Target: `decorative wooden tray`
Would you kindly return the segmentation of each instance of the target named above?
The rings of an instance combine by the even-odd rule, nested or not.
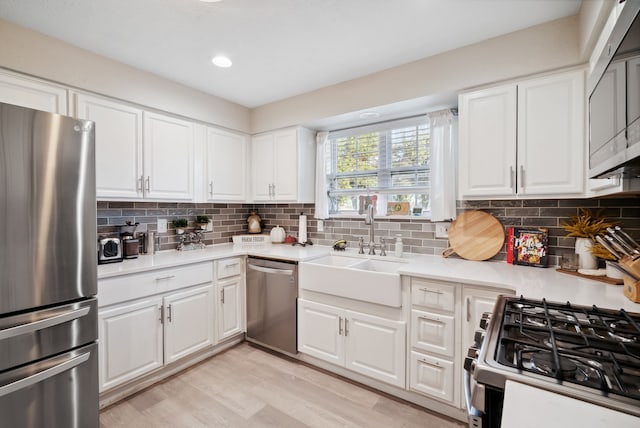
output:
[[[579,273],[575,271],[570,271],[564,270],[560,268],[557,268],[556,271],[566,274],[592,280],[601,282],[606,283],[610,285],[623,285],[623,279],[612,278],[605,276],[598,276],[586,275]]]

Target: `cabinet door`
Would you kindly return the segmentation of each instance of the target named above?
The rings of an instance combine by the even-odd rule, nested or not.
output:
[[[412,309],[411,314],[411,345],[416,348],[450,357],[454,357],[455,331],[455,320],[453,316],[433,313]]]
[[[274,186],[273,191],[275,200],[280,201],[297,201],[298,177],[297,131],[294,129],[274,133],[274,158],[275,162],[274,177]]]
[[[513,295],[514,293],[508,290],[479,288],[464,286],[462,294],[463,304],[463,326],[462,351],[466,354],[467,350],[473,343],[474,332],[479,329],[479,323],[483,313],[487,312],[492,313],[497,297],[501,294],[508,295]]]
[[[351,370],[399,387],[405,388],[405,367],[406,349],[405,332],[406,328],[404,322],[385,319],[352,311],[345,311],[346,315],[344,330],[346,340],[345,367]]]
[[[132,107],[93,96],[82,94],[75,94],[76,117],[94,121],[96,128],[96,192],[97,198],[137,199],[143,197],[142,188],[142,111]]]
[[[217,297],[218,301],[217,308],[218,341],[222,340],[240,333],[244,332],[244,297],[243,288],[244,277],[238,276],[233,278],[221,281],[217,285]]]
[[[170,363],[196,351],[214,344],[213,315],[214,308],[213,295],[213,285],[210,285],[173,294],[164,298],[165,314],[165,363]]]
[[[101,392],[149,372],[163,365],[162,305],[161,298],[155,297],[121,304],[99,311],[99,375]]]
[[[516,128],[516,85],[505,85],[463,94],[459,98],[460,115],[459,120],[459,179],[458,198],[498,196],[515,196]]]
[[[409,379],[410,389],[421,392],[432,397],[451,403],[454,401],[454,363],[447,359],[439,358],[419,352],[411,351],[410,358],[409,357],[411,366]]]
[[[37,80],[27,78],[9,73],[2,72],[0,75],[0,102],[11,104],[34,109],[58,114],[67,115],[68,111],[67,106],[67,89]]]
[[[244,135],[235,134],[213,128],[207,128],[206,179],[205,185],[206,200],[213,201],[246,201],[247,147],[247,139]]]
[[[193,124],[179,119],[154,113],[144,112],[144,177],[145,197],[155,199],[194,200],[193,183],[193,147],[194,141]]]
[[[274,183],[273,177],[274,171],[274,146],[272,133],[255,137],[252,140],[252,145],[251,149],[252,153],[252,162],[253,184],[252,188],[253,196],[253,200],[258,201],[270,201],[272,198],[272,187]]]
[[[308,301],[302,299],[298,299],[298,351],[335,364],[344,366],[344,310],[331,306]]]
[[[580,70],[526,81],[518,85],[518,143],[517,147],[518,159],[518,193],[531,195],[583,193],[585,181],[585,144],[584,131],[585,125],[584,72]]]

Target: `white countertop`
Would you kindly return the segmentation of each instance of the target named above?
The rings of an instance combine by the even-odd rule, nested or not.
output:
[[[634,303],[624,296],[622,287],[559,273],[552,267],[544,268],[510,265],[504,262],[480,262],[436,256],[416,255],[407,254],[404,258],[409,262],[400,269],[400,274],[481,286],[497,287],[512,290],[518,295],[538,299],[545,298],[550,301],[567,302],[582,305],[596,305],[603,308],[620,309],[640,313],[640,304]],[[333,252],[330,246],[293,246],[286,244],[245,245],[229,244],[221,244],[207,247],[201,250],[181,251],[165,251],[152,255],[141,255],[136,259],[98,266],[98,278],[101,279],[115,276],[235,256],[254,256],[290,260],[302,262]],[[346,253],[357,256],[353,250]]]

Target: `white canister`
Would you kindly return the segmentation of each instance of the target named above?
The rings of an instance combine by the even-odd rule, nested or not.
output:
[[[307,232],[307,216],[302,213],[301,213],[299,217],[299,230],[298,241],[301,243],[305,243],[308,241]]]
[[[274,243],[280,243],[284,242],[285,236],[285,230],[281,227],[278,224],[277,226],[271,229],[270,234],[271,242]]]

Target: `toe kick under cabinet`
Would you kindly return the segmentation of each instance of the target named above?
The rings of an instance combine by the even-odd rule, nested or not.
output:
[[[215,344],[213,262],[205,262],[103,279],[98,281],[99,303],[99,369],[100,393],[113,388]]]
[[[411,302],[410,327],[408,352],[409,370],[409,389],[460,408],[464,407],[462,392],[462,365],[464,354],[473,340],[473,336],[483,312],[491,311],[498,295],[503,294],[513,295],[512,291],[498,288],[473,286],[450,282],[418,278],[410,278]]]

